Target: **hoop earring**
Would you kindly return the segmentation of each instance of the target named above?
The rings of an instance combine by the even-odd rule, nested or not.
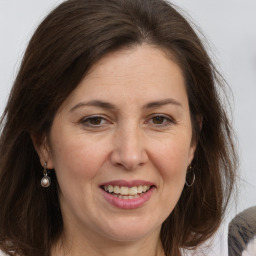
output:
[[[194,185],[195,179],[195,173],[192,169],[191,164],[189,167],[189,172],[192,172],[193,176],[192,181],[190,184],[187,182],[187,178],[185,183],[187,187],[192,187],[193,183]]]
[[[44,169],[43,174],[44,176],[41,180],[41,186],[45,188],[49,187],[51,184],[51,178],[48,176],[46,166],[47,168],[47,162],[45,162],[44,165]]]

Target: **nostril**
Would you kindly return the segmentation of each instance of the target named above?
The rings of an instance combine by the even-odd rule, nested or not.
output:
[[[133,170],[144,165],[147,161],[148,160],[148,156],[142,143],[139,143],[138,140],[135,142],[131,142],[135,140],[133,139],[129,140],[128,136],[125,141],[122,140],[118,142],[115,146],[112,152],[110,157],[111,161],[112,164],[117,167],[121,167],[124,169],[129,170]]]

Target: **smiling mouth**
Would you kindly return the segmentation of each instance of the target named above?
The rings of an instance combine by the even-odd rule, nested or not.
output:
[[[109,185],[107,186],[101,186],[101,190],[102,189],[106,192],[118,198],[123,199],[133,199],[137,198],[141,196],[150,190],[153,186],[146,185],[142,185],[130,187],[120,186],[115,186]]]

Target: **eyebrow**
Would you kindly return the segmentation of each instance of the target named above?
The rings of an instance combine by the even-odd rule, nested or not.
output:
[[[149,103],[144,105],[143,108],[144,109],[148,109],[160,107],[162,106],[171,104],[174,105],[181,107],[182,107],[182,104],[176,100],[175,99],[167,98],[169,99],[165,99],[158,101],[151,102]]]
[[[103,101],[99,100],[91,100],[93,101],[84,102],[80,102],[70,109],[70,112],[72,112],[78,108],[83,107],[89,106],[90,107],[98,107],[103,109],[112,110],[116,110],[117,108],[116,106],[108,102]],[[167,98],[169,99],[165,99],[148,103],[144,105],[143,105],[142,109],[150,109],[160,107],[166,105],[172,104],[177,106],[182,107],[182,104],[176,100],[175,99]]]
[[[115,110],[116,108],[113,104],[99,100],[94,100],[86,102],[81,102],[76,105],[70,109],[70,112],[72,112],[78,108],[83,107],[90,106],[102,108],[102,109]]]

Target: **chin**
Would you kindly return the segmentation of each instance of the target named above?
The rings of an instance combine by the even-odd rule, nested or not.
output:
[[[136,223],[132,223],[128,221],[124,220],[123,219],[121,225],[119,225],[115,222],[112,227],[108,227],[104,232],[106,236],[112,240],[119,241],[128,241],[126,242],[132,241],[136,241],[152,235],[155,233],[159,234],[160,232],[161,226],[154,226],[150,225],[147,223],[138,222]]]

